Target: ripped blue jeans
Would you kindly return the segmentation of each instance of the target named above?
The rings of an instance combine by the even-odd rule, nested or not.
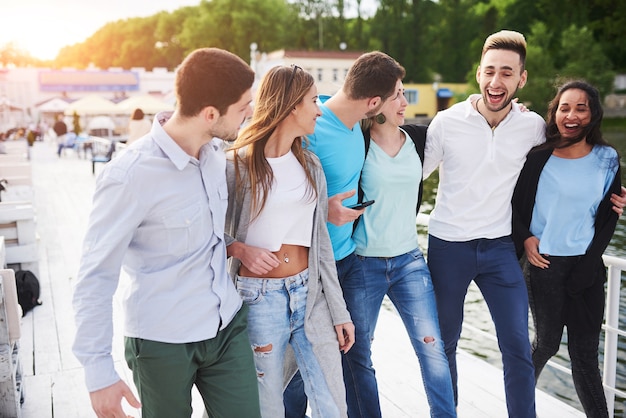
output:
[[[292,346],[310,404],[313,417],[326,418],[339,417],[339,410],[333,399],[320,366],[314,354],[312,346],[305,334],[304,325],[308,287],[308,269],[296,275],[281,279],[265,279],[236,276],[236,287],[244,302],[249,306],[248,321],[248,335],[253,352],[257,374],[262,417],[267,418],[284,417],[283,395],[284,383],[284,356],[288,343]]]

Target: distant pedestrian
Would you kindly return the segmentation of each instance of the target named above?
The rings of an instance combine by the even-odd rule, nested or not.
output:
[[[133,112],[128,124],[128,134],[126,144],[129,145],[141,137],[150,132],[151,128],[151,124],[149,120],[145,119],[145,115],[142,109],[136,108]]]

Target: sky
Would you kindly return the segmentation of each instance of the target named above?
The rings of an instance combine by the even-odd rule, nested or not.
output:
[[[170,12],[184,6],[197,6],[201,0],[106,0],[102,1],[86,0],[0,0],[0,47],[12,42],[21,49],[30,53],[33,57],[45,60],[54,59],[62,47],[83,42],[107,23],[134,17],[147,17],[164,10]],[[373,0],[364,0],[361,4],[362,11],[372,9]]]
[[[102,1],[86,0],[0,0],[0,46],[13,42],[21,49],[30,53],[33,57],[41,59],[54,59],[62,47],[83,42],[108,22],[135,17],[147,17],[162,11],[170,12],[184,6],[197,6],[201,0],[106,0]],[[372,0],[363,0],[362,10],[373,9]]]
[[[42,59],[54,59],[61,47],[83,42],[107,23],[133,17],[147,17],[162,11],[170,12],[184,6],[197,6],[201,0],[106,0],[102,1],[86,0],[0,0],[0,47],[12,41],[21,49],[27,51],[34,57]]]

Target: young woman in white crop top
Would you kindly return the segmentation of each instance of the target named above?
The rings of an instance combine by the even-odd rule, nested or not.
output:
[[[317,117],[321,115],[317,102],[317,90],[312,76],[297,66],[288,67],[280,66],[272,69],[265,75],[258,89],[253,116],[248,126],[242,132],[229,153],[227,172],[229,191],[229,202],[226,224],[226,237],[231,272],[240,295],[249,308],[248,332],[257,370],[262,416],[267,418],[284,417],[283,388],[296,370],[296,364],[304,378],[305,390],[309,398],[313,417],[347,417],[340,352],[349,350],[354,340],[354,329],[339,286],[330,239],[326,228],[327,208],[326,182],[317,156],[302,148],[303,136],[313,133]]]

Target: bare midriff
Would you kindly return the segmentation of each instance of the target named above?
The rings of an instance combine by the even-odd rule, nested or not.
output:
[[[253,273],[242,264],[239,270],[239,276],[270,279],[274,278],[279,279],[296,275],[304,270],[308,267],[308,260],[309,248],[303,246],[288,244],[283,244],[279,251],[273,252],[279,260],[279,266],[265,274],[261,275]]]

